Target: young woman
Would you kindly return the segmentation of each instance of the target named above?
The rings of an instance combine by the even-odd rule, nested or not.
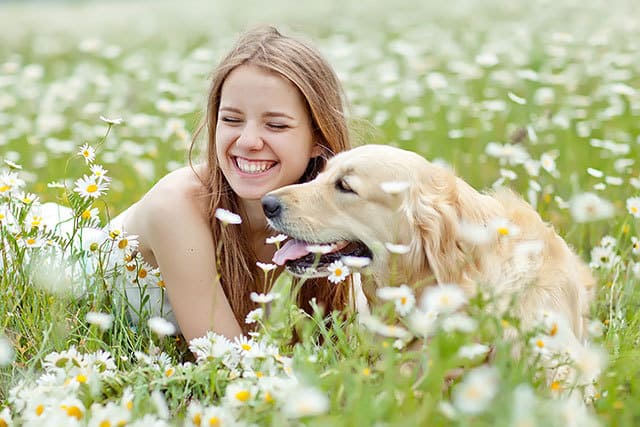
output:
[[[180,169],[166,175],[143,197],[113,221],[112,227],[119,227],[128,234],[138,236],[138,250],[145,262],[159,268],[175,321],[187,340],[204,335],[208,329],[232,338],[247,331],[245,316],[254,307],[249,297],[250,293],[268,291],[263,274],[255,262],[270,263],[276,248],[264,240],[274,233],[268,229],[260,201],[264,194],[279,187],[313,178],[325,163],[326,158],[349,147],[347,124],[343,112],[343,93],[334,71],[316,49],[298,40],[282,35],[273,27],[254,29],[243,35],[214,71],[205,117],[194,138],[206,130],[208,144],[205,162]],[[312,280],[302,286],[299,303],[304,306],[312,296],[328,310],[344,306],[346,292],[323,280]],[[218,207],[240,214],[242,221],[241,225],[223,224],[213,215]],[[140,291],[130,284],[127,293],[135,307]]]

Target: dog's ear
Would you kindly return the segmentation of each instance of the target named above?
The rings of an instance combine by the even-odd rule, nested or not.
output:
[[[469,246],[460,237],[460,225],[462,220],[468,220],[483,215],[478,213],[482,208],[481,195],[450,171],[438,167],[430,169],[428,178],[416,188],[410,198],[409,216],[417,233],[413,256],[415,261],[422,256],[422,264],[429,263],[424,270],[430,270],[438,283],[451,283],[466,287],[472,285],[470,278],[471,270],[475,268]]]

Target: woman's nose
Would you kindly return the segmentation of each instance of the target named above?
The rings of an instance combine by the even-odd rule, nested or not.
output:
[[[264,144],[260,132],[255,128],[257,127],[248,124],[244,126],[236,142],[237,146],[249,150],[260,150]]]

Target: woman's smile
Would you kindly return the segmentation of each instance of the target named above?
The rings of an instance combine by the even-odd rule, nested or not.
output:
[[[240,172],[245,174],[254,175],[261,175],[268,171],[272,170],[279,162],[268,160],[253,160],[238,156],[233,157],[235,165]]]

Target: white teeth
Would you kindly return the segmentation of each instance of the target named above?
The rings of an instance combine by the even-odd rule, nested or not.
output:
[[[236,156],[236,163],[238,167],[242,172],[247,173],[255,174],[264,172],[272,167],[276,163],[269,161],[251,161]]]

